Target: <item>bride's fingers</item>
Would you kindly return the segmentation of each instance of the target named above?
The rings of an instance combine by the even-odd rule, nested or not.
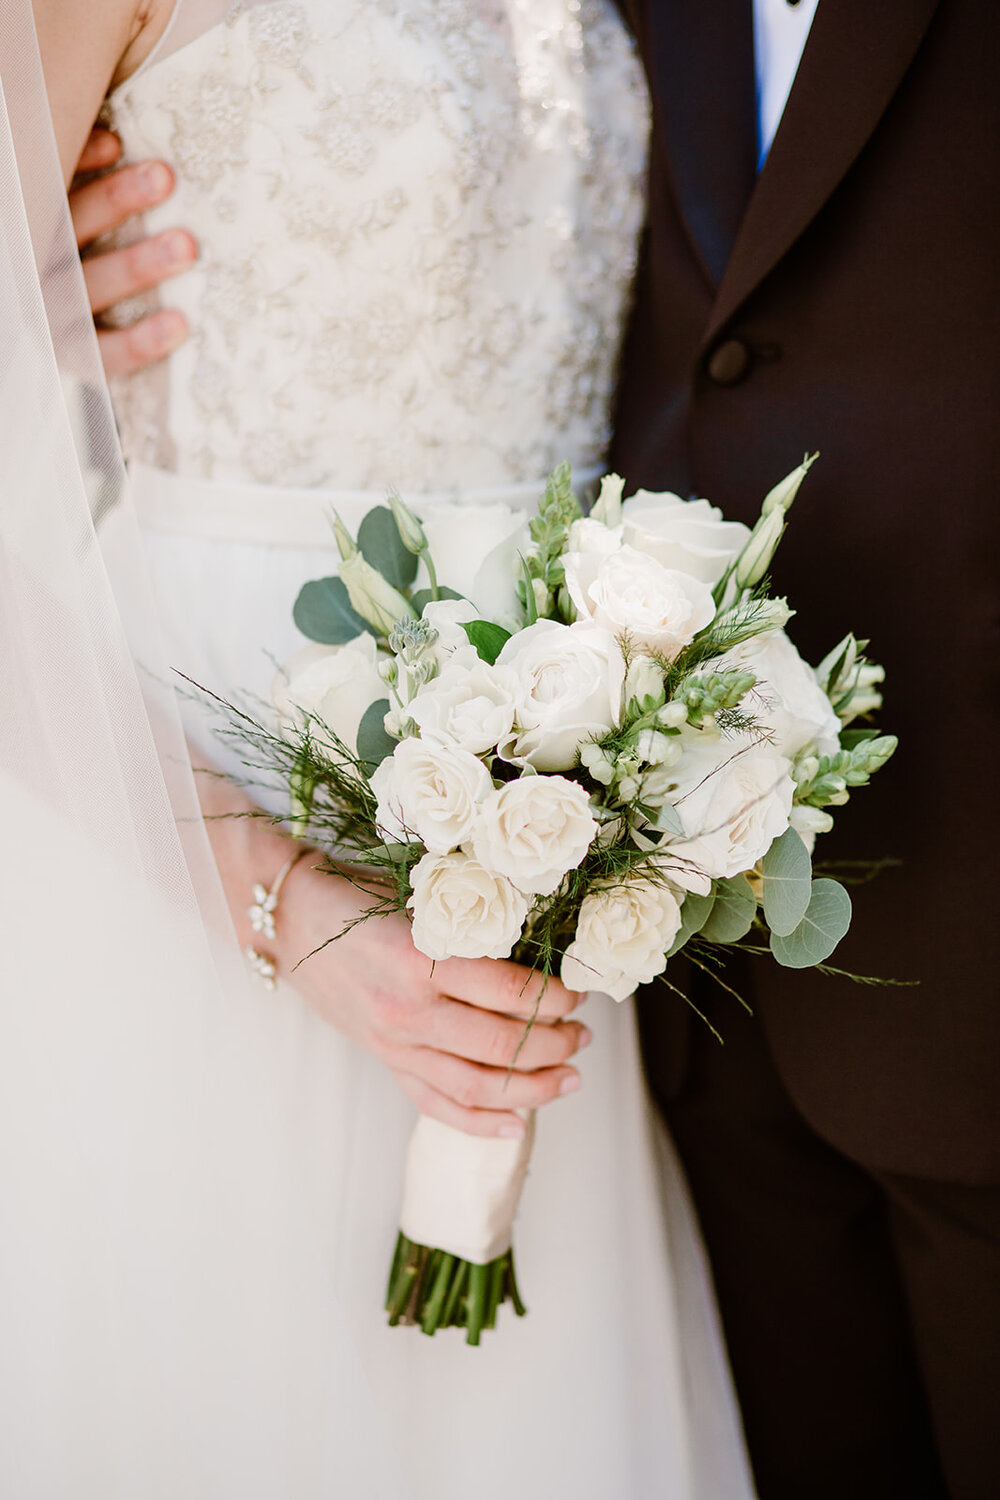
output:
[[[581,1083],[579,1075],[574,1068],[566,1066],[542,1069],[530,1074],[471,1063],[450,1054],[426,1048],[389,1049],[385,1059],[394,1071],[405,1071],[416,1077],[463,1109],[495,1111],[538,1108],[578,1089]]]
[[[98,340],[106,375],[113,376],[130,374],[168,355],[187,338],[187,321],[178,309],[166,309],[150,315],[124,329],[98,331]]]
[[[441,993],[479,1007],[512,1015],[534,1015],[544,1022],[564,1018],[583,1001],[585,995],[569,991],[554,974],[546,977],[521,965],[504,960],[454,958],[436,963],[432,980]]]
[[[119,159],[122,150],[120,141],[112,132],[98,126],[93,129],[83,150],[76,169],[77,173],[86,173],[103,169],[111,165]]]
[[[166,199],[173,190],[174,177],[166,163],[151,162],[126,167],[107,175],[71,188],[69,199],[76,240],[81,247],[117,228],[134,215],[144,212]]]
[[[454,1000],[442,999],[423,1012],[419,1035],[407,1034],[405,1041],[427,1044],[436,1050],[475,1062],[506,1069],[515,1066],[519,1071],[528,1072],[563,1064],[591,1040],[591,1032],[581,1022],[569,1021],[529,1027],[524,1020],[508,1017]]]
[[[418,1077],[394,1069],[394,1075],[403,1091],[420,1113],[474,1136],[491,1138],[496,1136],[520,1138],[524,1133],[524,1123],[517,1114],[510,1111],[491,1111],[465,1108]]]

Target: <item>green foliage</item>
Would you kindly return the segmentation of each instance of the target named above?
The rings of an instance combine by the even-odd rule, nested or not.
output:
[[[426,588],[413,592],[410,602],[419,616],[427,604],[435,600],[434,590]],[[459,600],[465,597],[455,590],[445,585],[438,585],[436,599],[441,600]]]
[[[685,897],[681,910],[681,925],[667,954],[668,958],[680,951],[692,936],[699,933],[712,911],[715,899],[713,894],[702,896],[690,891]]]
[[[803,918],[790,934],[783,936],[772,932],[770,940],[771,952],[778,963],[785,967],[796,969],[822,964],[833,952],[848,930],[852,912],[851,899],[844,887],[834,880],[825,878],[813,881],[810,900]]]
[[[720,672],[695,672],[686,677],[674,692],[672,702],[682,702],[688,709],[688,723],[697,728],[708,717],[731,712],[737,708],[756,683],[756,674],[746,670],[728,670]]]
[[[780,936],[789,936],[804,918],[811,896],[811,858],[796,829],[790,828],[773,842],[762,862],[763,909],[770,931]]]
[[[815,770],[809,780],[799,785],[795,801],[820,808],[840,804],[847,800],[848,789],[866,784],[870,778],[894,753],[898,743],[894,735],[854,740],[851,748],[815,758]]]
[[[300,632],[312,641],[329,645],[340,645],[354,639],[364,631],[374,635],[376,631],[352,608],[345,584],[339,577],[327,577],[308,582],[301,588],[293,608],[293,619]]]
[[[395,588],[403,592],[415,580],[419,559],[403,542],[395,519],[389,506],[378,506],[368,511],[359,526],[357,544],[365,560]]]
[[[462,627],[481,659],[490,665],[494,664],[506,641],[510,639],[511,633],[501,626],[482,619],[463,623]]]
[[[700,929],[700,936],[709,942],[729,944],[737,942],[746,935],[752,925],[756,912],[756,899],[746,876],[741,874],[729,879],[720,880],[715,883],[715,897],[711,911]]]
[[[583,514],[572,488],[571,466],[564,462],[558,466],[547,481],[544,494],[540,502],[538,514],[528,523],[532,545],[523,561],[524,577],[519,586],[519,593],[526,612],[527,623],[532,624],[537,617],[537,605],[534,599],[534,581],[538,580],[546,589],[549,605],[559,594],[565,579],[560,558],[567,547],[570,525]]]
[[[378,765],[392,753],[397,742],[384,728],[384,718],[390,707],[389,699],[381,699],[371,704],[362,716],[357,735],[357,752],[367,774],[371,774]]]

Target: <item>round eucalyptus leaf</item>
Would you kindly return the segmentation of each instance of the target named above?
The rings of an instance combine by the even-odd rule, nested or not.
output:
[[[301,588],[293,608],[293,617],[298,630],[310,640],[329,645],[339,645],[354,639],[364,631],[375,635],[374,630],[352,608],[346,586],[338,576],[309,581]]]
[[[753,922],[756,910],[756,899],[746,876],[741,874],[729,879],[718,881],[712,911],[700,931],[700,935],[710,941],[721,943],[733,943],[745,936]]]
[[[373,567],[396,589],[402,591],[412,583],[417,573],[418,557],[407,548],[402,540],[391,509],[385,506],[378,506],[369,511],[362,520],[358,531],[357,544],[365,560]]]
[[[783,966],[796,969],[810,967],[823,962],[831,955],[848,930],[852,913],[851,899],[846,890],[835,880],[824,878],[812,882],[812,893],[805,915],[791,934],[783,937],[772,932],[770,942],[771,950],[777,962]]]
[[[790,828],[773,842],[762,862],[762,882],[764,914],[771,932],[781,936],[788,936],[796,929],[806,912],[811,896],[811,858],[796,829]]]
[[[690,937],[699,932],[712,911],[715,898],[711,893],[705,897],[689,891],[684,900],[681,911],[681,925],[666,956],[671,957],[684,946]]]
[[[434,601],[434,591],[430,588],[425,588],[414,592],[411,597],[411,603],[418,616],[422,613],[427,604]],[[438,600],[459,600],[465,597],[455,590],[445,585],[438,585]]]

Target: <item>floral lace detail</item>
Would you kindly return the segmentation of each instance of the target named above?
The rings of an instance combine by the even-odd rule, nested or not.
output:
[[[201,242],[198,267],[169,285],[168,301],[186,312],[192,336],[165,368],[120,383],[116,392],[126,451],[132,456],[198,476],[355,488],[455,489],[536,479],[564,456],[581,466],[598,461],[606,441],[617,350],[640,229],[647,112],[637,61],[610,0],[280,0],[233,6],[223,22],[127,83],[110,102],[129,157],[164,156],[178,171],[176,195],[147,219],[149,229],[183,222]]]

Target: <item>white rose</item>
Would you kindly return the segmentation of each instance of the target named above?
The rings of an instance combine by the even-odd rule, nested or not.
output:
[[[757,684],[744,704],[761,726],[769,730],[774,748],[791,759],[808,746],[815,745],[821,754],[834,754],[839,744],[840,720],[820,685],[815,671],[803,661],[794,645],[782,630],[752,637],[729,652],[717,665],[723,669],[744,668],[757,674]]]
[[[563,558],[568,592],[581,618],[590,618],[616,636],[626,632],[635,642],[672,659],[714,618],[715,606],[709,586],[685,573],[665,568],[660,563],[629,546],[623,546],[594,564],[594,554],[566,553]]]
[[[420,515],[439,582],[458,591],[474,603],[478,616],[514,629],[523,618],[517,596],[518,556],[526,553],[530,540],[526,514],[501,503],[472,506],[463,502],[433,501],[421,504],[417,496],[410,500]],[[417,584],[424,587],[429,582],[422,564]]]
[[[675,894],[667,885],[635,880],[620,885],[592,890],[581,903],[575,937],[567,949],[561,965],[561,980],[573,991],[600,990],[618,1001],[626,998],[640,984],[649,982],[665,968],[666,954],[681,924],[681,907]]]
[[[484,805],[472,839],[473,853],[487,869],[503,875],[525,893],[552,894],[566,872],[579,866],[599,829],[591,813],[588,794],[581,786],[560,776],[528,775],[502,786]]]
[[[678,787],[670,799],[684,827],[685,837],[672,840],[663,852],[672,861],[680,861],[714,878],[728,878],[751,869],[789,825],[794,789],[788,760],[767,743],[691,731],[684,735],[684,755],[672,774]]]
[[[501,650],[497,663],[513,671],[517,680],[515,733],[506,752],[513,758],[526,760],[539,770],[549,772],[570,769],[576,761],[580,744],[589,739],[604,735],[618,722],[625,666],[619,645],[613,636],[588,620],[568,626],[544,619],[512,636]]]
[[[470,836],[482,803],[493,793],[493,782],[485,766],[473,755],[459,749],[410,737],[398,743],[392,755],[383,760],[370,780],[378,801],[376,819],[381,832],[391,840],[408,841],[416,837],[432,852],[445,853],[458,847]]]
[[[293,655],[275,677],[272,687],[272,697],[280,718],[288,725],[301,726],[307,714],[313,716],[353,751],[356,747],[358,729],[362,718],[371,704],[387,696],[385,684],[377,671],[377,650],[375,638],[366,632],[348,643],[338,646],[311,644]],[[314,723],[312,732],[319,733],[318,725]]]
[[[473,856],[460,852],[446,854],[427,853],[410,873],[413,892],[408,904],[413,914],[412,938],[417,949],[433,960],[444,960],[450,957],[507,957],[520,936],[530,900],[503,877],[488,872]]]
[[[680,570],[711,586],[718,582],[749,540],[750,530],[740,522],[725,521],[721,511],[704,499],[686,501],[674,494],[641,490],[624,502],[622,510],[623,539],[626,544],[652,557],[666,568]]]
[[[407,707],[407,713],[418,725],[422,737],[457,746],[475,755],[490,751],[508,736],[513,725],[518,684],[515,674],[501,667],[491,667],[476,656],[473,660],[454,658],[444,666],[439,675],[419,690]]]

